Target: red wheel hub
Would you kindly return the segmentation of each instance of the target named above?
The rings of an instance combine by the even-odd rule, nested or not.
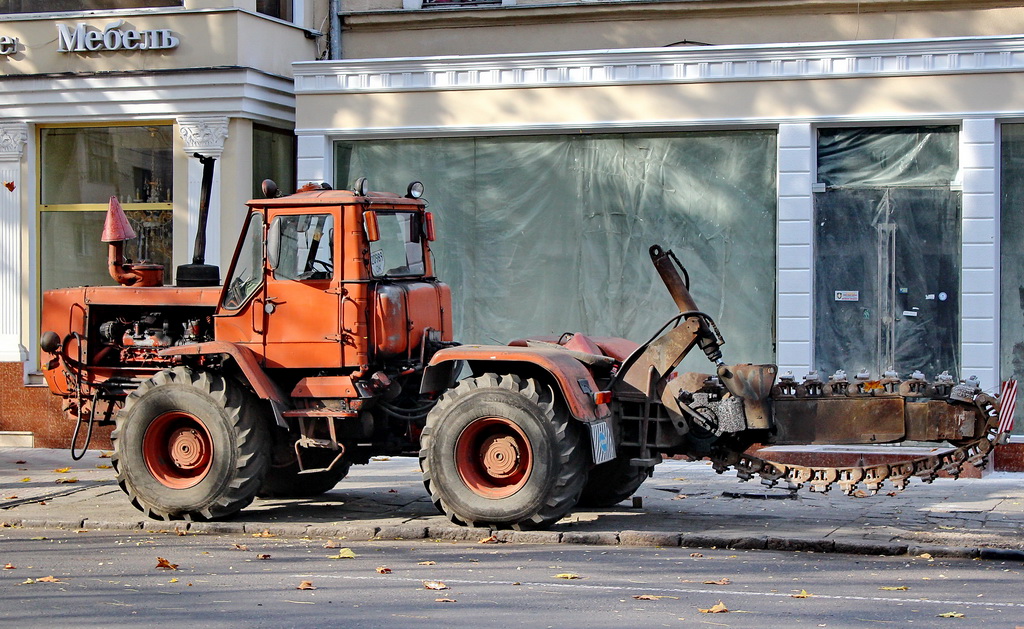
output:
[[[520,427],[506,418],[486,417],[475,420],[466,427],[456,442],[455,453],[458,472],[464,483],[475,493],[486,498],[499,499],[513,495],[525,485],[532,470],[532,450],[529,440]]]
[[[147,429],[143,439],[143,453],[146,465],[152,475],[162,484],[173,489],[185,489],[196,485],[204,478],[211,468],[214,447],[210,433],[201,420],[188,413],[173,411],[158,416]]]

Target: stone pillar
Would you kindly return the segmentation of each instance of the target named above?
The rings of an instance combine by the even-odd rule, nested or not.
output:
[[[200,189],[202,180],[203,166],[192,154],[197,153],[217,159],[211,193],[206,236],[206,263],[212,265],[220,265],[222,259],[220,248],[221,208],[221,179],[222,165],[220,161],[228,134],[229,119],[224,116],[189,116],[176,118],[180,135],[184,143],[184,149],[188,157],[188,225],[187,262],[191,263],[194,244],[198,226]]]
[[[21,188],[24,183],[21,178],[21,162],[24,148],[28,138],[28,125],[23,122],[2,122],[0,126],[0,362],[25,362],[29,356],[21,341],[21,314],[23,300],[21,290],[22,251],[21,216]],[[3,184],[9,184],[15,188],[11,191]]]
[[[961,293],[961,377],[976,375],[981,379],[983,390],[998,393],[1000,384],[998,374],[999,323],[997,222],[998,196],[998,167],[999,161],[998,126],[994,118],[964,119],[960,139],[960,164],[962,184],[962,266]]]
[[[814,331],[813,316],[813,205],[812,190],[816,145],[814,128],[808,123],[780,124],[778,136],[778,151],[777,294],[777,357],[780,373],[791,371],[799,379],[812,368]]]

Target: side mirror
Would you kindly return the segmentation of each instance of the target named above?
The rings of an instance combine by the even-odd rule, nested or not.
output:
[[[271,270],[276,270],[280,261],[281,229],[281,219],[279,215],[273,219],[268,232],[267,241],[267,257],[268,265]]]
[[[365,228],[368,240],[371,242],[376,242],[380,240],[379,226],[376,213],[373,211],[365,211],[363,214]]]

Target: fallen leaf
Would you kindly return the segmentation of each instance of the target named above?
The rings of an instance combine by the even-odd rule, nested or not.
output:
[[[924,559],[932,559],[932,556],[928,553],[923,553],[918,556],[918,557]]]
[[[864,490],[858,489],[852,495],[853,497],[860,498],[865,498],[870,496],[870,494]]]
[[[97,457],[103,459],[108,459],[112,457],[113,452],[111,451],[101,451],[100,455]]]
[[[340,543],[336,542],[332,540],[328,539],[326,543],[323,546],[323,548],[331,549],[338,548],[340,547]]]
[[[38,541],[47,540],[48,538],[44,536],[36,536],[38,537],[33,537],[29,539],[32,541]]]
[[[484,544],[489,544],[498,543],[498,538],[493,533],[492,535],[480,539],[477,543]]]
[[[14,462],[17,465],[23,465],[27,463],[25,460],[18,460]]]
[[[234,549],[242,551],[248,551],[249,549],[247,545],[235,543],[234,542],[233,547]]]
[[[175,577],[175,578],[170,579],[169,583],[175,583],[179,582],[179,579]]]
[[[261,538],[272,538],[277,536],[269,532],[270,531],[265,529],[261,532],[252,534],[252,537]]]
[[[573,573],[561,573],[554,575],[554,578],[565,579],[570,580],[574,579],[578,579],[582,578],[577,574]]]
[[[950,618],[964,618],[964,614],[959,612],[945,612],[947,613],[938,614],[937,617]]]
[[[888,591],[905,591],[911,589],[907,586],[883,586],[878,589]]]
[[[6,496],[5,499],[10,500],[16,499],[19,497],[16,495],[9,495],[11,496]]]
[[[958,528],[954,526],[940,525],[939,524],[938,528],[944,530],[955,530]]]
[[[887,494],[886,495],[890,497],[894,497],[898,495],[898,492],[893,491],[891,492],[887,492]]]
[[[419,562],[418,563],[417,565],[423,565],[428,566],[437,564],[435,563],[437,562],[430,560],[427,560]]]
[[[31,478],[30,477],[21,478],[19,482],[31,482]]]
[[[399,492],[395,489],[389,489],[387,493],[397,493]]]
[[[337,555],[330,556],[329,558],[334,559],[352,559],[356,558],[355,553],[349,548],[340,548]]]
[[[422,581],[423,585],[426,589],[433,590],[444,590],[449,589],[447,585],[442,582],[438,581]]]
[[[371,460],[374,461],[386,461],[390,460],[390,457],[386,456],[379,456],[375,457],[372,457]]]
[[[112,466],[107,464],[97,464],[95,467],[98,469],[112,469]]]
[[[72,477],[68,478],[60,478],[55,481],[56,484],[70,484],[77,483],[79,479]]]
[[[258,560],[267,560],[271,558],[271,554],[258,554],[257,557]]]
[[[59,579],[55,577],[51,575],[37,579],[37,582],[58,583],[63,582]]]
[[[699,558],[703,557],[703,554],[698,552],[695,552],[690,554],[690,557],[695,558]]]
[[[722,601],[720,601],[708,609],[698,609],[702,613],[725,613],[729,611]]]
[[[65,473],[69,472],[71,468],[69,467],[64,467],[62,468],[58,468],[53,470],[53,472],[62,474]]]
[[[380,574],[390,574],[392,573],[392,569],[388,567],[384,566],[379,566],[376,568],[376,572]]]
[[[3,569],[8,570],[12,570],[17,568],[11,563],[6,563]]]
[[[20,584],[32,584],[36,582],[34,579],[30,578],[29,578],[24,581]]]
[[[318,589],[311,583],[313,582],[304,580],[296,587],[296,589],[303,590],[313,590]]]
[[[438,598],[434,600],[436,601],[434,602],[446,603],[454,603],[458,602],[454,599],[446,598]]]
[[[157,557],[157,564],[155,567],[159,569],[176,570],[178,569],[178,564],[173,564],[164,558],[160,557]]]
[[[679,597],[664,595],[658,595],[645,594],[641,595],[633,595],[632,599],[643,600],[659,600],[663,598],[667,598],[674,599],[678,600]]]
[[[799,594],[795,594],[789,595],[793,598],[809,598],[813,596],[813,595],[808,593],[807,591],[802,589]]]
[[[707,581],[703,581],[703,584],[712,585],[729,585],[733,582],[728,578],[722,578],[716,581],[709,580]]]
[[[177,536],[186,536],[187,534],[187,529],[183,528],[175,527],[175,532]]]

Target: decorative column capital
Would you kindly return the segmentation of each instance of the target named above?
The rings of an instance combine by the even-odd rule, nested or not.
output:
[[[24,148],[28,140],[28,123],[17,121],[0,123],[0,160],[7,161],[19,161],[22,156]]]
[[[184,151],[190,156],[196,152],[212,157],[219,158],[223,151],[228,132],[229,120],[226,116],[189,116],[176,118],[180,135],[184,143]]]

